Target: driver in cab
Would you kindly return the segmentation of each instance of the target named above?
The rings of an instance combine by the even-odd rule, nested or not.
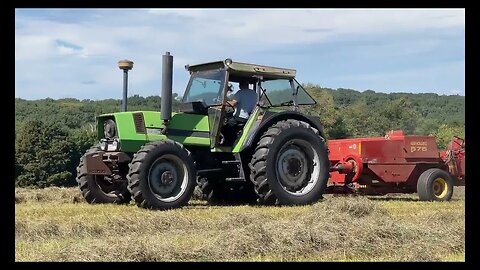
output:
[[[250,116],[258,101],[258,96],[256,92],[249,88],[249,84],[247,80],[243,80],[239,82],[239,89],[231,98],[226,101],[226,105],[235,108],[233,116],[228,119],[225,125],[225,128],[234,138],[236,127],[240,124],[246,123]]]
[[[225,102],[229,105],[235,109],[233,116],[227,121],[227,125],[235,125],[239,123],[246,123],[249,117],[256,105],[258,101],[258,96],[256,92],[249,88],[249,84],[247,80],[243,80],[239,82],[239,86],[240,90],[235,93],[230,99]]]

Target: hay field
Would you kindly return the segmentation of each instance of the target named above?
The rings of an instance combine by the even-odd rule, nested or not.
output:
[[[324,200],[313,205],[291,207],[241,206],[210,206],[199,200],[191,200],[187,207],[168,211],[156,211],[140,209],[133,205],[90,205],[85,202],[76,188],[15,189],[15,261],[22,261],[465,261],[465,211],[464,188],[456,188],[453,199],[449,202],[419,202],[416,195],[391,195],[379,197],[339,196],[326,195]]]

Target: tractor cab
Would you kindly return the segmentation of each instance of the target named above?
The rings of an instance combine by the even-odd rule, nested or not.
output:
[[[226,58],[226,60],[195,65],[184,66],[191,76],[186,88],[180,107],[182,113],[208,115],[212,148],[226,146],[233,147],[234,141],[229,141],[226,145],[222,131],[226,121],[232,116],[236,108],[227,102],[229,91],[233,91],[233,95],[239,89],[239,81],[247,81],[250,89],[256,93],[257,99],[255,108],[250,112],[250,116],[246,123],[240,123],[237,128],[238,132],[236,142],[240,138],[243,127],[261,120],[266,110],[273,107],[293,106],[293,111],[298,111],[298,105],[312,105],[317,103],[295,79],[296,70],[236,62]]]

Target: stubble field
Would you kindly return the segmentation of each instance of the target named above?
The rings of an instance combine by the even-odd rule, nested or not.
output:
[[[200,200],[190,200],[188,207],[167,211],[157,211],[141,209],[132,204],[128,205],[90,205],[85,202],[76,188],[15,189],[15,261],[22,261],[465,261],[465,203],[464,188],[456,188],[452,200],[448,202],[419,202],[416,195],[390,195],[378,197],[344,196],[325,195],[325,199],[313,205],[290,207],[252,206],[247,205],[233,206],[211,206]]]

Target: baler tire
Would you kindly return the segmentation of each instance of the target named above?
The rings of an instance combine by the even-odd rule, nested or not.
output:
[[[453,190],[454,186],[452,177],[445,171],[438,168],[432,168],[423,172],[420,176],[417,183],[417,191],[420,201],[449,201],[453,194]],[[439,189],[436,191],[437,187]]]
[[[180,143],[170,140],[166,140],[148,143],[141,148],[134,156],[132,161],[129,165],[128,182],[128,188],[132,194],[137,206],[143,208],[164,210],[182,207],[187,204],[193,194],[196,183],[196,173],[194,161],[190,152]],[[169,197],[159,193],[165,192],[165,189],[170,189],[173,183],[173,187],[171,193],[178,189],[178,193]],[[160,183],[166,172],[170,173],[169,177],[172,182],[168,183]],[[155,173],[163,170],[162,175],[157,175]]]
[[[261,204],[274,205],[301,205],[314,203],[321,199],[326,190],[327,183],[329,176],[329,169],[330,163],[325,140],[320,136],[319,131],[307,123],[299,120],[288,119],[276,123],[266,130],[260,138],[256,147],[249,166],[251,172],[250,179],[253,183]],[[298,152],[299,160],[308,162],[306,166],[301,165],[298,173],[306,177],[298,177],[302,183],[297,187],[287,187],[291,189],[301,188],[300,190],[288,191],[284,184],[281,183],[281,177],[278,171],[279,169],[280,158],[284,157],[282,162],[285,162],[287,149],[284,145],[296,147],[295,143],[299,144],[298,150],[292,150]],[[315,172],[317,175],[316,180],[312,178]],[[307,191],[303,195],[302,191],[308,187]],[[314,164],[314,158],[316,158],[318,164]],[[306,178],[311,180],[306,183]],[[313,180],[313,184],[309,183]]]
[[[127,188],[126,184],[115,190],[113,192],[105,193],[102,189],[98,182],[103,180],[101,175],[97,175],[87,174],[87,170],[84,161],[86,155],[100,150],[99,146],[95,146],[86,151],[86,153],[80,158],[80,162],[77,168],[77,175],[76,180],[81,191],[82,195],[88,203],[92,204],[103,203],[109,203],[118,204],[129,203],[131,199],[131,195]]]

